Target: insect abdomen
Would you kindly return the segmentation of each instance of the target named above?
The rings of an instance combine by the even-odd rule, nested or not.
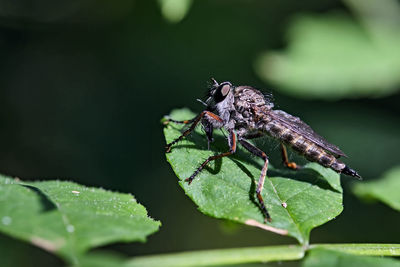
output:
[[[285,127],[278,122],[272,121],[266,124],[265,129],[271,136],[279,140],[285,144],[289,146],[298,153],[303,155],[310,161],[316,162],[320,164],[325,167],[329,167],[333,169],[338,172],[341,172],[346,166],[341,162],[336,159],[333,155],[328,153],[322,148],[316,144],[306,139],[302,136],[295,132]]]

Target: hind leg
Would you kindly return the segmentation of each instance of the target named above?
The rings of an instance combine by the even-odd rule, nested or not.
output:
[[[288,160],[288,156],[286,148],[284,144],[282,142],[281,145],[282,160],[285,166],[291,169],[292,169],[296,170],[300,168],[295,162],[291,162]]]
[[[239,139],[239,143],[252,154],[263,159],[264,161],[264,165],[262,169],[256,191],[258,201],[260,205],[261,210],[263,213],[265,222],[270,222],[271,218],[266,207],[262,196],[261,193],[262,192],[266,176],[268,167],[268,156],[261,150],[250,143],[243,139]]]

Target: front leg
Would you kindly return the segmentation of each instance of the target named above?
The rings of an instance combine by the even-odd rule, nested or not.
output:
[[[236,135],[233,130],[229,130],[228,143],[229,141],[230,150],[227,152],[212,156],[211,156],[204,161],[189,178],[185,179],[185,181],[189,183],[190,185],[193,180],[203,169],[209,162],[214,160],[220,158],[224,157],[229,156],[236,152]]]
[[[203,119],[202,122],[203,127],[206,134],[208,147],[208,150],[210,150],[210,143],[214,141],[213,134],[214,127],[213,124],[206,119]]]
[[[188,123],[192,122],[192,124],[189,129],[183,132],[183,134],[171,142],[166,145],[166,153],[170,153],[172,145],[176,144],[177,143],[192,132],[201,120],[202,118],[206,118],[209,122],[214,124],[217,125],[221,125],[223,124],[223,120],[217,115],[209,111],[202,111],[198,116],[191,120],[185,121],[177,121],[169,120],[171,121],[181,123]]]
[[[171,118],[169,117],[171,116],[165,116],[165,120],[166,119],[163,123],[165,125],[169,124],[171,122],[178,124],[189,124],[195,121],[197,117],[194,118],[190,120],[183,120],[181,121],[175,120]]]

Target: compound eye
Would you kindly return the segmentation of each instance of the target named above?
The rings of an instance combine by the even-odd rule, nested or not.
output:
[[[221,88],[221,93],[223,97],[226,97],[228,94],[230,90],[231,86],[231,84],[223,84]]]
[[[218,103],[224,100],[228,95],[232,87],[232,84],[229,82],[224,82],[220,84],[219,84],[217,88],[215,90],[212,95],[213,95],[213,100],[214,98],[215,103]]]

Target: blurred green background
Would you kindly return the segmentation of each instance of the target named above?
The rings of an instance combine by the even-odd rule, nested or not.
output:
[[[349,157],[345,161],[368,181],[377,178],[386,170],[399,164],[400,132],[400,30],[399,1],[349,0],[282,0],[278,1],[246,0],[191,1],[187,0],[54,1],[0,0],[0,172],[26,180],[61,179],[123,192],[130,192],[148,209],[150,216],[163,222],[160,231],[149,238],[146,244],[114,244],[106,247],[129,256],[190,250],[294,243],[295,239],[221,221],[203,216],[185,195],[164,156],[164,141],[160,119],[174,108],[187,107],[198,113],[202,108],[195,98],[203,98],[210,77],[223,81],[228,80],[237,85],[251,85],[273,94],[278,108],[299,116],[329,141],[340,146]],[[337,219],[311,232],[311,242],[400,242],[399,214],[382,204],[365,205],[351,194],[352,179],[344,176],[344,212]],[[33,262],[50,266],[62,263],[48,253],[0,234],[0,255],[13,266],[31,266]],[[271,156],[273,163],[279,166],[278,146],[268,141],[262,146]]]

